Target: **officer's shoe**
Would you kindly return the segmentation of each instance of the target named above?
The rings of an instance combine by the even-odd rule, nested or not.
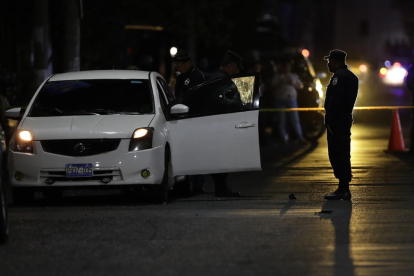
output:
[[[351,198],[351,194],[349,190],[343,190],[337,189],[337,190],[330,194],[326,194],[324,197],[325,199],[330,200],[341,200],[339,199],[346,200],[350,200]]]
[[[241,196],[240,192],[236,192],[232,191],[233,190],[226,186],[221,188],[220,189],[215,191],[215,196],[218,197],[239,197]]]

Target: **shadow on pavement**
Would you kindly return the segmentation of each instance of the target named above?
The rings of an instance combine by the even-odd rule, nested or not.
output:
[[[352,201],[332,200],[325,202],[320,213],[316,213],[322,219],[327,219],[331,221],[334,228],[335,236],[334,265],[334,276],[344,275],[351,276],[355,276],[355,271],[354,262],[351,256],[350,251],[351,238],[350,235],[350,224],[352,213]]]

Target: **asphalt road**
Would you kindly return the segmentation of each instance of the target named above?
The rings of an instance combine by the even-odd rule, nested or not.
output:
[[[305,146],[292,143],[287,146],[272,142],[262,146],[261,150],[263,171],[229,174],[229,185],[243,194],[242,198],[228,199],[214,197],[212,180],[208,177],[205,194],[187,197],[177,196],[167,205],[157,205],[143,197],[125,197],[117,190],[99,191],[89,190],[65,192],[63,200],[55,204],[48,203],[39,194],[33,204],[26,206],[9,205],[10,238],[8,243],[0,247],[0,275],[63,275],[301,275],[414,275],[414,156],[407,153],[386,153],[391,120],[375,123],[365,119],[369,116],[357,114],[362,120],[356,122],[352,131],[352,161],[354,178],[351,187],[353,197],[351,201],[325,201],[322,195],[335,189],[337,184],[329,165],[325,137],[313,144]],[[391,111],[380,111],[385,113],[370,116],[391,118]],[[403,123],[404,136],[408,139],[408,125]],[[297,200],[290,200],[288,195],[294,193]],[[407,122],[406,113],[401,120]]]

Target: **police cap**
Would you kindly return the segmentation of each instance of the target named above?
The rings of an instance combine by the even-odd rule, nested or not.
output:
[[[324,58],[325,60],[332,59],[339,60],[345,62],[345,61],[347,54],[347,53],[341,50],[335,49],[330,51],[329,56],[325,56]]]
[[[174,58],[174,62],[184,62],[191,61],[191,56],[187,51],[183,50],[179,50],[175,56]]]
[[[236,63],[240,70],[244,68],[243,67],[241,63],[242,62],[242,58],[240,56],[233,52],[228,50],[224,56],[222,60],[222,65],[225,65],[226,62],[231,61]]]

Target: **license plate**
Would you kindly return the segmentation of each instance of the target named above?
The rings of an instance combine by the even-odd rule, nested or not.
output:
[[[92,177],[93,175],[93,165],[92,163],[88,163],[86,164],[66,164],[66,177],[70,178],[79,177]]]

